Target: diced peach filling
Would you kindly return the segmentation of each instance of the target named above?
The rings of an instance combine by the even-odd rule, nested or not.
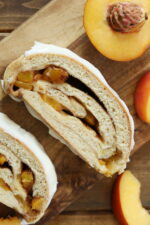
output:
[[[47,103],[53,107],[56,111],[61,112],[65,107],[57,101],[54,99],[46,95],[43,95],[41,94],[42,99]]]
[[[22,199],[19,195],[15,197],[19,200],[17,201],[21,201],[24,206],[24,210],[28,213],[32,211],[30,210],[36,211],[40,211],[44,202],[44,198],[39,196],[33,197],[31,201],[29,199],[32,197],[27,198],[27,200],[26,201],[22,200]],[[34,176],[32,171],[30,170],[26,170],[22,171],[20,178],[21,179],[21,183],[24,189],[28,192],[32,190],[34,182]],[[6,191],[11,191],[10,187],[4,182],[4,180],[0,178],[0,188],[4,189]],[[1,154],[0,155],[0,165],[4,165],[3,164],[8,161],[7,160],[5,156]]]
[[[19,73],[17,77],[17,79],[14,85],[19,88],[23,88],[28,90],[32,90],[33,86],[33,82],[40,80],[43,80],[51,82],[51,83],[60,84],[64,83],[68,78],[69,76],[68,72],[61,68],[53,66],[48,66],[43,72],[37,71],[24,71]]]
[[[21,175],[21,182],[24,188],[28,191],[30,191],[31,190],[34,183],[34,176],[32,172],[28,170],[26,170],[22,172]]]
[[[5,156],[1,154],[0,155],[0,166],[2,166],[6,161],[7,163],[7,160]]]
[[[23,71],[25,72],[20,72],[17,77],[17,80],[25,83],[32,83],[33,82],[34,72],[35,71]]]
[[[105,167],[106,163],[105,161],[100,159],[99,161],[100,165],[104,165]]]
[[[0,225],[21,225],[22,224],[20,220],[21,219],[19,219],[16,217],[11,217],[9,218],[0,218]]]
[[[29,199],[32,197],[27,198],[27,201],[23,202],[24,208],[27,213],[31,212],[29,211],[31,210],[36,211],[40,211],[42,208],[42,206],[44,202],[44,198],[43,197],[35,196],[37,197],[33,197],[31,201]],[[21,182],[26,191],[28,192],[32,189],[34,182],[34,176],[32,172],[33,171],[28,170],[24,170],[21,174]]]
[[[42,80],[50,82],[49,81],[49,77],[48,77],[45,75],[39,73],[35,75],[34,78],[34,82],[39,81],[37,80]]]
[[[41,210],[44,200],[44,198],[42,197],[34,197],[32,200],[32,210],[39,211]]]
[[[26,83],[20,81],[16,81],[14,85],[17,87],[29,90],[32,90],[33,86],[32,84]]]
[[[93,116],[91,112],[87,111],[87,114],[85,118],[84,119],[88,124],[92,126],[96,126],[97,122],[96,118]]]
[[[111,171],[112,167],[113,162],[114,162],[120,159],[122,154],[122,152],[118,151],[116,151],[116,153],[110,157],[105,159],[99,159],[99,161],[100,165],[104,165],[109,169],[110,169]]]
[[[28,90],[32,90],[34,82],[38,81],[39,80],[43,80],[56,84],[63,84],[69,77],[69,75],[67,71],[62,68],[55,66],[51,65],[42,71],[28,71],[20,72],[17,77],[17,79],[15,83],[15,86],[19,88],[23,88]],[[51,97],[50,97],[45,94],[40,94],[42,98],[45,102],[53,107],[56,111],[60,112],[67,108],[65,108],[63,105]],[[97,121],[95,117],[93,116],[91,112],[87,111],[87,114],[85,118],[84,119],[85,122],[91,126],[96,127],[97,123]]]
[[[49,68],[45,69],[43,74],[48,77],[49,77],[49,81],[56,84],[61,84],[65,82],[68,78],[69,76],[68,72],[61,68],[58,68],[53,66],[51,67],[52,66],[48,67]]]
[[[10,191],[10,189],[8,185],[3,181],[4,180],[0,178],[0,187],[6,191]]]

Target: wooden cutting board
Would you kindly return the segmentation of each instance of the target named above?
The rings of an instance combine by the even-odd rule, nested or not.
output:
[[[137,82],[143,73],[150,68],[149,60],[150,58],[150,49],[140,58],[131,62],[127,62],[123,63],[119,62],[115,62],[105,58],[92,46],[84,32],[83,23],[83,15],[85,0],[53,0],[41,10],[7,37],[0,42],[0,71],[1,77],[6,66],[14,59],[21,55],[25,50],[30,48],[35,40],[47,43],[51,43],[66,47],[67,47],[91,62],[100,69],[108,82],[119,94],[126,103],[135,120],[135,138],[136,144],[133,152],[137,150],[150,139],[150,126],[139,120],[136,115],[133,104],[133,95],[135,88]],[[12,119],[22,126],[22,127],[31,132],[36,136],[44,147],[47,153],[54,163],[58,174],[59,185],[58,186],[58,190],[45,216],[38,224],[43,225],[49,220],[53,218],[75,200],[86,190],[91,188],[96,183],[97,179],[101,179],[104,177],[97,174],[94,170],[90,168],[81,160],[67,149],[68,148],[48,135],[48,129],[43,124],[32,117],[26,110],[23,103],[17,103],[6,97],[0,104],[0,110],[7,114]]]

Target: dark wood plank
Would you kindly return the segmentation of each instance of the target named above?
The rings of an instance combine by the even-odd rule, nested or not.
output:
[[[0,0],[0,31],[8,31],[13,30],[16,28],[31,16],[38,10],[43,6],[51,0],[48,0],[9,0]]]
[[[11,33],[5,32],[6,33],[2,32],[4,33],[0,33],[0,40],[1,40],[9,35]]]
[[[54,224],[61,225],[71,225],[69,224],[78,225],[119,225],[119,224],[111,211],[103,211],[105,212],[99,211],[95,211],[97,212],[87,212],[89,213],[84,212],[80,212],[68,214],[64,214],[64,213],[58,216],[55,220],[46,222],[45,225],[56,225]]]
[[[50,222],[51,221],[48,221],[44,224],[47,225],[56,225],[54,224],[61,225],[67,225],[65,224],[71,225],[69,224],[78,225],[113,225],[119,225],[118,223],[111,212],[102,212],[88,213],[80,212],[82,213],[67,214],[63,214],[59,216],[54,220]]]

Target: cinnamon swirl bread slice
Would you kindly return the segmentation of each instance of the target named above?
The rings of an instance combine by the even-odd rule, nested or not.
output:
[[[15,209],[25,220],[28,224],[32,224],[38,221],[42,217],[50,202],[56,190],[57,180],[55,170],[53,164],[45,153],[44,150],[37,140],[31,134],[24,130],[12,121],[5,115],[2,113],[0,113],[0,202],[11,208]]]
[[[6,70],[4,76],[4,86],[5,92],[9,94],[14,100],[23,100],[29,111],[32,115],[43,122],[50,129],[50,134],[68,146],[71,150],[99,172],[109,176],[117,172],[119,173],[123,172],[129,159],[130,152],[134,144],[133,136],[134,130],[133,120],[125,104],[107,83],[101,73],[91,64],[78,56],[69,50],[52,45],[43,44],[37,42],[34,47],[9,65]]]

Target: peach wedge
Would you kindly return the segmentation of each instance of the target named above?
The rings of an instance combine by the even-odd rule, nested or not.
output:
[[[113,210],[116,217],[121,225],[150,225],[150,215],[142,206],[140,199],[140,190],[141,186],[140,183],[133,174],[129,171],[125,171],[124,173],[119,176],[118,177],[115,184],[112,201]]]
[[[150,44],[150,21],[149,17],[150,7],[150,0],[91,0],[87,0],[85,7],[84,14],[84,26],[87,34],[90,40],[99,52],[105,56],[113,60],[120,61],[129,61],[139,57],[143,54]]]
[[[143,120],[145,122],[150,123],[150,72],[148,72],[141,78],[136,88],[135,95],[135,108],[137,113],[141,120]]]

